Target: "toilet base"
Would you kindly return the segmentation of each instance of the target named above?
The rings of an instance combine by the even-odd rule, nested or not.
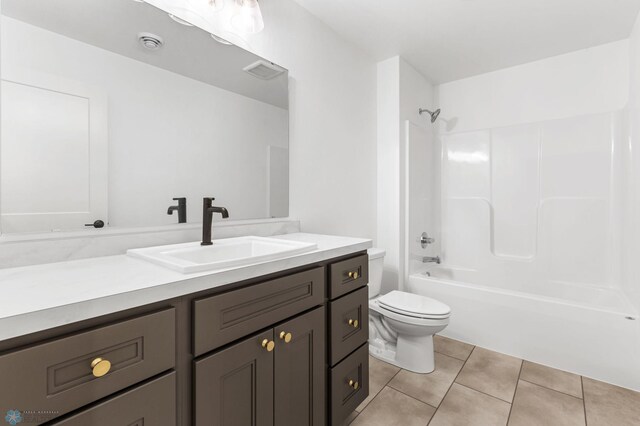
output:
[[[395,359],[396,355],[396,348],[395,344],[390,343],[378,340],[374,341],[369,341],[369,354],[373,357],[393,365],[396,365]]]
[[[379,338],[374,339],[369,342],[369,352],[371,356],[406,370],[417,373],[424,374],[433,372],[435,368],[433,339],[433,335],[418,337],[412,336],[409,338],[399,336],[396,343],[387,342]]]

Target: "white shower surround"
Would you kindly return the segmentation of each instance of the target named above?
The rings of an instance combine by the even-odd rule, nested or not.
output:
[[[465,271],[477,271],[478,284],[490,285],[508,280],[512,290],[537,293],[539,284],[548,285],[605,288],[619,288],[621,263],[621,227],[624,177],[623,162],[622,113],[604,113],[509,127],[442,135],[441,227],[442,237],[441,253],[450,268]]]
[[[629,80],[629,41],[622,41],[438,86],[438,103],[443,112],[438,127],[440,137],[435,139],[413,123],[407,122],[406,157],[407,281],[406,290],[441,300],[452,307],[452,317],[445,335],[519,357],[640,391],[640,353],[639,284],[632,279],[636,272],[632,231],[637,230],[637,189],[633,174],[640,163],[631,148],[638,143],[637,101],[629,101],[629,88],[639,83]],[[437,238],[438,244],[422,250],[415,239],[424,229]],[[420,263],[420,256],[441,254],[444,265],[436,267]],[[432,277],[422,274],[429,268]]]

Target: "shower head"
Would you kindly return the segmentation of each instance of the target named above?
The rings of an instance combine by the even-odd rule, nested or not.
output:
[[[425,112],[430,114],[431,118],[431,123],[435,123],[435,122],[440,114],[441,110],[439,109],[437,109],[434,111],[433,112],[427,109],[420,108],[419,110],[419,114],[423,114]]]

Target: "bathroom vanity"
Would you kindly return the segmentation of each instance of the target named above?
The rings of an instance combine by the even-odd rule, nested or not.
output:
[[[173,425],[339,425],[368,395],[368,312],[367,297],[369,240],[296,233],[271,237],[280,243],[249,235],[271,235],[291,231],[263,232],[260,224],[289,217],[289,73],[284,67],[232,44],[246,45],[245,39],[210,29],[201,17],[211,17],[210,2],[188,2],[202,11],[185,15],[184,2],[113,0],[0,0],[2,122],[0,199],[0,294],[4,300],[0,313],[0,415],[20,416],[20,424],[156,426]],[[235,241],[224,241],[211,232],[213,212],[250,228]]]
[[[315,242],[318,248],[311,252],[261,264],[195,274],[181,274],[127,255],[2,270],[0,274],[0,290],[23,305],[0,316],[0,374],[5,384],[0,390],[1,410],[18,409],[36,425],[52,420],[55,425],[307,425],[340,424],[368,396],[368,258],[365,250],[372,244],[367,240],[293,233],[279,238]],[[118,284],[112,291],[102,287],[111,281]],[[19,321],[24,330],[9,329]],[[63,298],[83,292],[79,299]],[[144,286],[145,277],[157,282]],[[56,299],[47,297],[54,292],[60,293]],[[128,280],[130,289],[122,292]]]

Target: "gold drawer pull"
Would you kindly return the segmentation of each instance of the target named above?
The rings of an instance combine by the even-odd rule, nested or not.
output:
[[[105,375],[110,371],[111,365],[110,361],[99,357],[94,359],[91,363],[92,373],[94,377],[101,377]]]
[[[359,384],[358,382],[351,379],[348,381],[348,385],[355,390],[357,390],[359,388]]]
[[[289,332],[281,331],[279,335],[280,339],[284,340],[286,342],[284,343],[288,343],[291,342],[292,338],[292,334]]]
[[[273,351],[275,347],[275,342],[268,339],[264,339],[261,344],[261,346],[267,350],[269,352]]]
[[[358,279],[360,275],[359,274],[357,271],[351,271],[353,272],[348,272],[348,276],[354,280]]]
[[[355,328],[358,328],[359,324],[359,321],[357,320],[349,319],[348,322],[349,325]]]

